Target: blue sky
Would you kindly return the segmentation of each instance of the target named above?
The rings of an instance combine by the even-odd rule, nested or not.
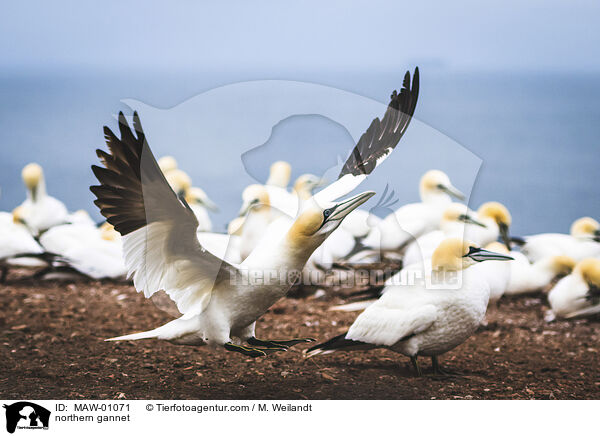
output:
[[[388,71],[415,64],[432,68],[465,70],[600,71],[600,32],[597,25],[600,14],[600,3],[596,1],[510,0],[486,2],[458,0],[454,1],[386,2],[311,1],[289,2],[278,1],[176,2],[129,1],[51,2],[2,2],[0,18],[0,67],[5,71],[21,71],[90,69],[102,72],[136,70],[169,71],[214,71],[225,70],[276,71],[305,70],[358,71],[365,70]]]

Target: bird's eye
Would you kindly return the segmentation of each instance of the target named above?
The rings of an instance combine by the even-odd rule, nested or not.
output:
[[[251,202],[251,204],[257,204],[259,203],[259,199],[253,199]]]
[[[323,213],[325,218],[328,218],[331,214],[332,213],[331,209],[326,209]]]
[[[474,254],[482,250],[478,247],[470,246],[469,249],[468,253],[463,256],[464,257],[466,257]]]

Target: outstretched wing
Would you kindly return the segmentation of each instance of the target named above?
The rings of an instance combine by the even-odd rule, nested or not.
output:
[[[359,185],[392,151],[398,143],[408,127],[416,107],[419,91],[419,71],[418,66],[415,70],[411,85],[411,78],[409,70],[405,73],[402,90],[398,94],[395,90],[391,96],[391,100],[384,115],[382,120],[375,118],[367,130],[361,137],[345,163],[336,181],[318,193],[314,196],[316,201],[331,201],[349,193]]]
[[[98,199],[94,201],[106,218],[123,237],[123,249],[125,264],[137,290],[149,297],[159,290],[164,290],[176,303],[180,312],[190,317],[202,312],[209,302],[213,286],[238,272],[235,267],[211,254],[200,245],[196,236],[198,222],[193,212],[183,198],[178,197],[167,182],[148,145],[137,112],[132,116],[135,136],[121,112],[118,119],[120,134],[120,139],[107,127],[103,128],[110,154],[98,149],[97,154],[106,168],[93,165],[92,169],[101,185],[89,187]]]

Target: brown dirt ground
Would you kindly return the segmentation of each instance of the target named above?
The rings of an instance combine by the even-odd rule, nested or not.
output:
[[[443,356],[441,360],[447,369],[461,372],[466,376],[457,378],[415,377],[407,358],[382,350],[360,353],[342,353],[305,359],[299,351],[308,345],[300,345],[289,351],[255,359],[206,347],[177,346],[156,341],[116,343],[102,341],[108,337],[153,328],[173,318],[140,295],[129,285],[106,282],[67,282],[21,279],[22,271],[11,272],[6,285],[0,285],[0,396],[6,399],[403,399],[600,399],[599,354],[600,320],[561,321],[548,324],[542,319],[547,308],[543,296],[506,299],[488,310],[488,325],[459,347]],[[258,321],[257,336],[267,338],[307,336],[323,340],[343,332],[355,318],[356,313],[326,312],[327,307],[344,301],[336,295],[323,298],[283,299]],[[429,372],[429,360],[422,358],[422,362]]]

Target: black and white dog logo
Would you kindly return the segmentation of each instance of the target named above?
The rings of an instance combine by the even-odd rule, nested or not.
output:
[[[9,433],[14,433],[16,429],[48,429],[50,416],[51,412],[43,407],[31,402],[22,401],[9,405],[2,406],[6,409],[6,428]]]

